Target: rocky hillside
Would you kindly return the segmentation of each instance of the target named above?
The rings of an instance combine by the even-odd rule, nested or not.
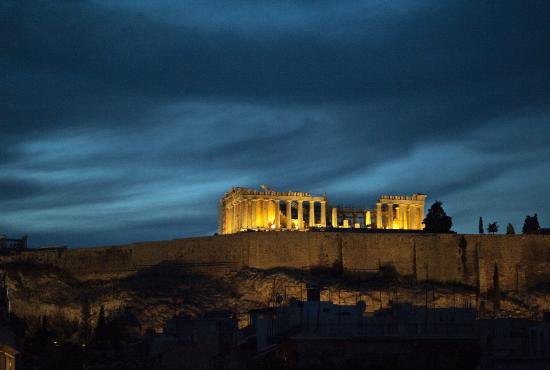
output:
[[[305,298],[305,284],[316,283],[325,288],[322,298],[337,303],[353,304],[359,300],[367,302],[367,311],[373,311],[381,307],[386,307],[392,302],[411,302],[416,305],[427,305],[437,307],[477,307],[492,315],[494,295],[479,297],[472,288],[437,284],[418,284],[397,278],[391,272],[374,276],[367,280],[346,279],[333,271],[322,271],[316,272],[286,269],[261,270],[245,269],[238,271],[210,270],[206,274],[177,263],[164,263],[143,269],[127,276],[113,274],[110,278],[81,281],[68,272],[47,264],[37,264],[30,262],[9,262],[2,267],[8,274],[12,310],[16,315],[29,321],[44,315],[61,315],[72,321],[80,321],[84,305],[89,304],[92,321],[97,317],[101,305],[108,314],[125,308],[138,319],[143,332],[150,327],[160,331],[165,321],[178,312],[196,315],[209,310],[228,309],[240,314],[244,324],[247,311],[253,308],[268,306],[292,297]],[[512,293],[501,294],[499,315],[521,317],[533,316],[550,307],[550,291],[545,286],[520,295]]]

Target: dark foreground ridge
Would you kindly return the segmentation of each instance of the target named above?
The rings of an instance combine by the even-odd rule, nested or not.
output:
[[[250,310],[287,304],[292,298],[303,300],[307,295],[307,286],[312,284],[322,287],[321,300],[346,305],[366,302],[365,313],[372,313],[406,301],[419,307],[475,309],[479,318],[502,317],[541,319],[550,301],[548,285],[550,273],[550,237],[541,235],[494,236],[490,235],[317,233],[313,232],[257,232],[222,236],[203,237],[95,248],[32,250],[0,257],[3,269],[8,275],[12,312],[26,324],[28,333],[39,333],[44,316],[48,318],[58,342],[88,344],[82,334],[82,323],[94,328],[99,319],[102,306],[108,319],[126,328],[136,338],[143,338],[147,330],[162,331],[167,321],[175,315],[198,317],[214,310],[229,310],[241,324],[248,322]],[[25,350],[28,344],[21,343],[20,348]]]

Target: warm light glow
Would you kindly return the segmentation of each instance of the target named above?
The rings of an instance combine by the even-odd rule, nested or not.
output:
[[[275,222],[275,209],[276,207],[274,202],[269,202],[268,211],[268,217],[267,215],[268,224],[274,224]]]

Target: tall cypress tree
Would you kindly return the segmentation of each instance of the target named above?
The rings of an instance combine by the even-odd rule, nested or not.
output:
[[[101,304],[95,330],[94,332],[95,338],[98,341],[104,341],[108,339],[107,327],[106,323],[104,306],[102,305]]]
[[[484,232],[483,221],[481,216],[480,215],[479,222],[479,234],[483,234]]]
[[[499,273],[498,266],[495,262],[494,268],[493,279],[493,306],[494,314],[498,313],[500,309],[500,298],[501,292],[500,294]]]
[[[536,212],[534,216],[530,216],[528,215],[526,216],[522,230],[523,233],[526,234],[533,233],[537,233],[540,228],[540,226],[538,220],[538,214],[537,216]]]
[[[80,331],[81,337],[84,341],[88,341],[91,335],[92,331],[91,322],[90,324],[91,319],[90,306],[89,301],[86,297],[82,305],[81,312],[82,319]]]
[[[449,232],[452,226],[452,218],[445,213],[442,206],[442,202],[436,201],[430,208],[426,217],[423,222],[425,225],[425,231],[435,233],[445,233]]]

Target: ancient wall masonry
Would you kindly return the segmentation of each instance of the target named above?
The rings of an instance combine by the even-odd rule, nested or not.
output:
[[[244,267],[263,269],[287,268],[296,269],[335,268],[347,275],[378,273],[379,269],[389,268],[397,274],[421,282],[426,280],[443,283],[460,284],[478,288],[482,294],[492,289],[495,266],[498,266],[498,280],[501,291],[524,291],[544,283],[550,283],[550,235],[479,235],[323,232],[290,232],[254,232],[217,236],[190,238],[162,241],[137,243],[119,246],[57,250],[43,250],[25,251],[18,254],[0,257],[0,263],[23,261],[52,265],[69,272],[79,279],[108,279],[115,276],[132,274],[141,269],[162,263],[178,263],[206,274],[229,270],[235,271]]]

